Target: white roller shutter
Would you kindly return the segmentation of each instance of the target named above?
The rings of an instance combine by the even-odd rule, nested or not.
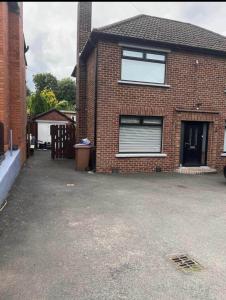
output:
[[[120,127],[119,146],[119,152],[122,153],[154,153],[152,152],[157,153],[161,152],[161,143],[162,127],[160,126],[139,126],[121,125]]]

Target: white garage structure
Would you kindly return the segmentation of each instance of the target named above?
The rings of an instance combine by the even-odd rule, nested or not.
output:
[[[44,113],[38,115],[33,118],[33,122],[37,123],[36,124],[36,139],[38,143],[51,143],[50,126],[53,125],[67,125],[73,124],[75,123],[73,119],[72,119],[62,112],[57,110],[58,109],[52,109]]]
[[[51,143],[50,126],[53,125],[65,125],[69,123],[65,121],[53,121],[41,120],[37,120],[37,132],[38,136],[37,137],[38,141],[40,141],[44,143]]]

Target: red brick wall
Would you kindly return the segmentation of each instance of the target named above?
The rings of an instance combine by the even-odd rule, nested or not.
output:
[[[78,72],[77,70],[76,83],[77,81],[76,88],[76,125],[77,123],[76,130],[76,137],[77,141],[78,141],[83,138],[87,137],[87,110],[86,87],[87,83],[86,79],[87,75],[86,70],[86,65],[81,62],[80,62],[78,67],[77,68]]]
[[[0,121],[4,122],[5,132],[5,150],[8,150],[9,130],[12,129],[13,133],[13,143],[18,145],[21,150],[21,163],[23,163],[26,157],[26,112],[25,89],[25,72],[24,49],[23,24],[23,12],[22,3],[20,3],[20,14],[16,13],[9,10],[7,2],[0,2]]]
[[[95,91],[96,81],[95,83],[96,75],[96,48],[91,54],[88,59],[87,64],[87,83],[86,87],[87,103],[87,135],[92,143],[94,143],[95,117]]]
[[[21,150],[22,156],[22,162],[24,162],[26,155],[26,123],[27,119],[26,114],[26,104],[25,97],[26,99],[25,84],[25,72],[24,49],[23,24],[23,14],[22,3],[20,3],[20,15],[13,12],[9,12],[9,24],[10,22],[9,31],[9,73],[10,83],[9,87],[10,91],[10,126],[13,132],[13,143],[18,144]]]
[[[8,60],[8,31],[9,27],[8,14],[8,6],[6,2],[0,2],[0,121],[4,123],[4,130],[5,150],[9,149],[8,148],[9,132],[10,127],[9,124],[9,83]]]
[[[160,166],[163,171],[171,171],[178,167],[180,162],[180,146],[181,120],[193,120],[209,122],[207,165],[220,169],[226,162],[226,157],[221,157],[224,141],[224,123],[226,119],[226,95],[223,91],[226,87],[226,58],[209,55],[186,52],[171,51],[167,56],[167,83],[171,88],[118,84],[120,79],[121,57],[121,48],[117,44],[105,42],[98,42],[98,89],[97,112],[97,143],[96,166],[97,172],[111,172],[114,168],[121,172],[149,172],[154,171],[156,166]],[[167,157],[155,158],[116,158],[115,156],[118,152],[119,128],[119,114],[128,114],[154,116],[163,116],[163,153],[167,153]],[[93,121],[89,117],[93,115],[92,92],[92,81],[94,69],[94,60],[90,56],[87,65],[87,80],[88,112],[87,125],[88,138],[92,139]],[[201,103],[200,111],[210,111],[205,113],[199,112],[178,112],[175,108],[183,108],[187,110],[194,110],[197,103]],[[220,114],[214,114],[210,112],[219,110]],[[195,60],[199,61],[198,66]]]

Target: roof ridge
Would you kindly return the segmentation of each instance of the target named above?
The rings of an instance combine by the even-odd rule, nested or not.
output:
[[[148,16],[144,14],[140,14],[129,18],[121,20],[121,21],[114,22],[108,25],[96,28],[93,28],[94,31],[99,31],[110,28],[113,26],[115,26],[126,23],[134,19],[139,18],[142,16]]]
[[[165,20],[169,21],[178,22],[176,23],[190,24],[190,23],[182,21],[172,19],[168,18],[155,16],[151,15],[144,14],[144,16],[153,18]]]
[[[94,30],[98,30],[99,32],[99,30],[108,29],[108,28],[113,26],[122,24],[123,23],[127,23],[127,22],[132,20],[143,16],[145,17],[149,17],[159,19],[175,22],[186,24],[193,25],[199,27],[198,25],[195,25],[191,23],[177,20],[172,19],[168,18],[155,16],[146,14],[140,14],[126,19],[124,19],[120,21],[115,22],[108,25],[97,28],[93,28]],[[201,26],[200,28],[202,28]]]

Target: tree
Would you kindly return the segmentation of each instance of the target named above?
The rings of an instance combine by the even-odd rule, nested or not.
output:
[[[75,83],[71,78],[65,78],[63,79],[58,81],[58,94],[57,96],[58,100],[65,100],[71,103],[75,103],[76,94],[76,90]]]
[[[40,94],[40,95],[42,99],[46,104],[45,108],[47,109],[45,110],[48,110],[52,108],[56,108],[56,107],[58,103],[57,99],[53,91],[50,89],[45,88]]]
[[[65,78],[59,81],[50,73],[40,73],[33,75],[33,79],[35,86],[36,91],[32,94],[27,88],[27,112],[32,115],[34,115],[48,111],[50,109],[55,108],[61,110],[75,110],[75,82],[70,78]]]
[[[52,90],[57,97],[58,93],[58,83],[56,77],[54,76],[50,73],[39,73],[35,75],[33,75],[33,81],[35,85],[36,91],[37,93],[41,93],[44,89]]]
[[[48,110],[48,106],[45,98],[40,95],[40,93],[31,93],[31,95],[27,97],[27,111],[30,115],[34,115],[39,114]]]
[[[70,110],[69,106],[69,102],[65,100],[61,100],[63,101],[59,101],[57,104],[55,108],[59,110]]]
[[[45,112],[53,108],[57,108],[57,106],[61,103],[59,102],[58,102],[54,93],[52,90],[44,89],[41,93],[35,92],[37,93],[32,93],[31,95],[27,97],[27,112],[32,115],[34,115]],[[66,103],[64,105],[68,104],[67,100]]]

